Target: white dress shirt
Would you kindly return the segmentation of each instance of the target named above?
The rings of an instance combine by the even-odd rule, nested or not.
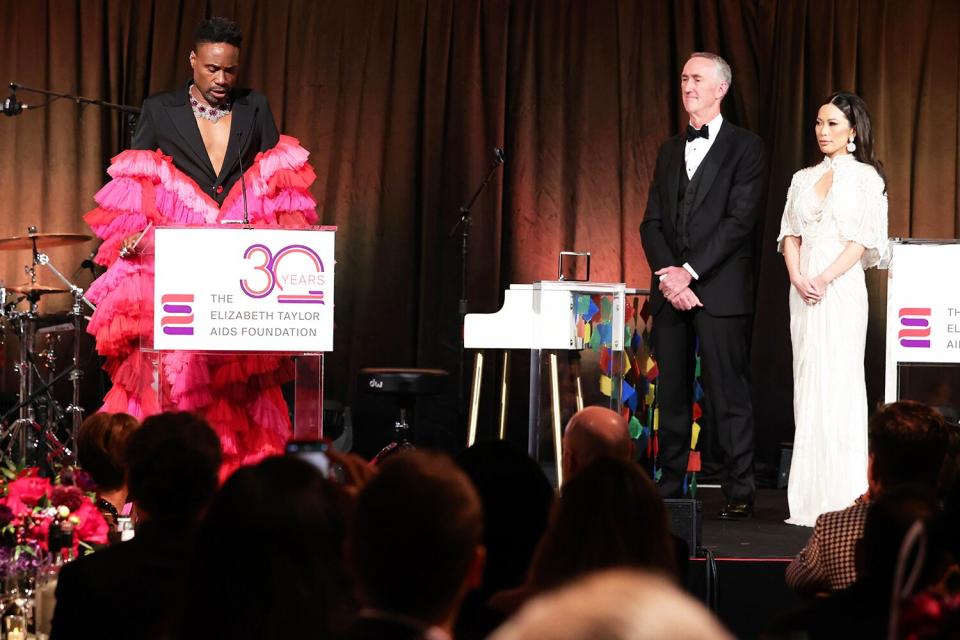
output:
[[[688,179],[691,179],[712,146],[723,123],[723,117],[719,113],[715,118],[707,123],[708,128],[709,138],[699,138],[685,143],[685,160]]]

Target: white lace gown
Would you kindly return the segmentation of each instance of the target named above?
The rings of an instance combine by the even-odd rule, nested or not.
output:
[[[887,248],[887,200],[882,179],[873,167],[845,155],[796,172],[789,189],[778,241],[778,250],[782,252],[784,236],[800,237],[800,273],[812,279],[829,266],[852,240],[865,248],[862,260],[829,284],[821,302],[808,306],[791,285],[789,296],[790,324],[793,358],[795,437],[788,488],[789,524],[813,526],[819,514],[845,508],[867,489],[867,433],[868,411],[865,385],[864,356],[868,309],[864,270],[877,265]],[[832,186],[825,199],[820,199],[813,186],[831,167],[834,171]]]

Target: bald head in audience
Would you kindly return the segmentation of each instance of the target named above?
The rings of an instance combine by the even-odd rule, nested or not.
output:
[[[569,420],[563,438],[563,455],[562,464],[564,481],[568,480],[596,459],[603,457],[610,457],[625,460],[633,460],[634,447],[627,422],[619,413],[607,408],[598,406],[590,406],[579,411]]]
[[[568,640],[595,639],[612,640],[707,639],[726,640],[732,637],[706,608],[663,576],[635,570],[613,569],[589,575],[559,589],[542,594],[529,602],[491,636],[491,640]]]

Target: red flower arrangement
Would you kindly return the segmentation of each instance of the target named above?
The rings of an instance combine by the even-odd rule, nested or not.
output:
[[[0,470],[3,476],[0,480],[0,545],[13,548],[14,552],[11,557],[15,562],[23,552],[33,556],[50,551],[50,527],[64,531],[73,531],[73,555],[92,552],[94,545],[106,545],[109,526],[94,503],[95,494],[83,491],[90,484],[84,482],[83,471],[66,468],[53,480],[39,476],[37,468],[14,469],[8,466]]]
[[[960,632],[960,594],[942,592],[935,588],[916,595],[904,605],[901,612],[900,625],[898,637],[908,640],[923,640],[937,638],[956,638]]]

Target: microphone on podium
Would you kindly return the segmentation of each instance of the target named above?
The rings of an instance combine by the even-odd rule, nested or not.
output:
[[[238,159],[240,171],[241,190],[243,205],[243,225],[249,225],[249,221],[246,189],[245,185],[244,168],[242,162],[242,139],[243,131],[237,131],[238,145]]]
[[[221,224],[236,224],[249,225],[248,205],[244,173],[244,169],[242,161],[242,139],[243,131],[238,131],[236,135],[238,140],[238,148],[237,152],[240,171],[241,192],[243,207],[243,221],[227,220]]]

